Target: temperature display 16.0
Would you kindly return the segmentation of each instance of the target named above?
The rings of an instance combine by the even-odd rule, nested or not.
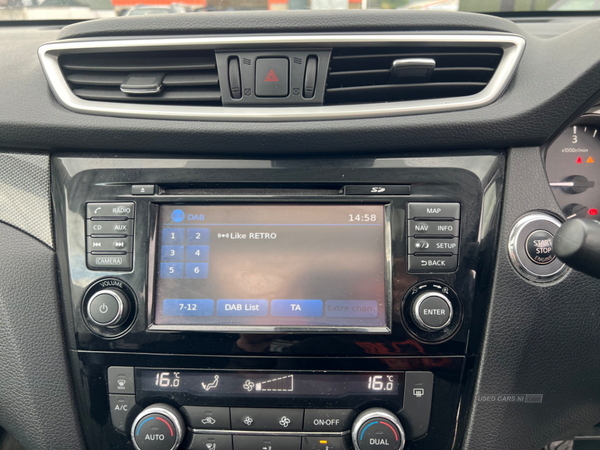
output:
[[[404,373],[330,373],[322,372],[300,373],[231,372],[213,372],[182,370],[183,371],[140,369],[142,390],[146,392],[176,392],[208,397],[221,396],[248,397],[264,396],[325,397],[337,397],[379,395],[396,395],[403,390]]]

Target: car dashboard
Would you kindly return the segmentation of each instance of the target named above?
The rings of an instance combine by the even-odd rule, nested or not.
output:
[[[598,23],[594,17],[574,21],[570,30],[555,34],[555,24],[477,14],[406,11],[291,11],[190,14],[103,19],[64,26],[39,24],[0,26],[5,56],[0,62],[0,231],[0,328],[3,381],[0,385],[0,425],[27,449],[248,450],[495,450],[538,450],[551,442],[589,432],[600,421],[599,280],[569,267],[556,253],[552,241],[565,221],[597,219],[600,202],[600,55],[597,49]]]

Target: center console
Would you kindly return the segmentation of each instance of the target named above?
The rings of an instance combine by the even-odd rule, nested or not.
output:
[[[433,157],[403,156],[391,158],[253,160],[71,156],[54,156],[52,166],[56,238],[70,358],[87,444],[90,449],[189,450],[354,450],[450,449],[461,439],[465,413],[460,406],[469,400],[488,298],[503,184],[504,154],[482,151],[474,154]]]

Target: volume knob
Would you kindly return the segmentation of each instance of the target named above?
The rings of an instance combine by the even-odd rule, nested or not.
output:
[[[176,450],[182,442],[185,434],[186,425],[183,418],[177,409],[167,404],[154,404],[143,410],[136,418],[132,426],[131,433],[132,442],[137,450]]]
[[[87,305],[87,314],[90,321],[99,326],[112,328],[117,327],[125,322],[129,316],[130,308],[130,300],[122,290],[114,288],[100,290],[92,295]]]
[[[405,434],[402,426],[398,418],[391,411],[381,408],[372,408],[365,411],[358,416],[353,424],[352,433],[352,439],[355,450],[403,450],[405,443]]]

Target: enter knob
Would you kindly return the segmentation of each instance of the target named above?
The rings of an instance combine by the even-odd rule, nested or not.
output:
[[[424,331],[432,332],[444,329],[451,322],[453,315],[453,311],[452,304],[448,298],[443,293],[432,291],[426,291],[419,295],[414,302],[411,312],[413,320],[418,327]]]
[[[372,408],[365,411],[358,416],[353,424],[352,435],[353,445],[356,450],[403,450],[405,443],[405,434],[402,426],[398,418],[391,411],[381,408]]]
[[[182,416],[177,409],[169,405],[160,403],[149,406],[138,415],[133,423],[131,431],[131,437],[135,447],[138,450],[174,450],[178,448],[184,438],[186,426]]]

